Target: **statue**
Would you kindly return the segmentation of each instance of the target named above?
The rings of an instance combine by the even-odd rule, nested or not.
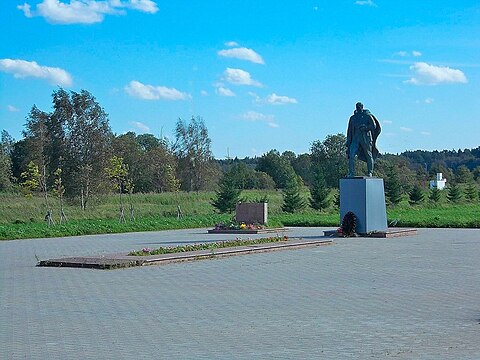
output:
[[[373,175],[374,163],[379,153],[376,145],[376,141],[381,131],[380,124],[373,114],[368,110],[363,108],[363,104],[358,101],[354,114],[350,117],[348,125],[346,147],[347,145],[347,157],[349,161],[349,166],[348,177],[355,177],[355,156],[357,155],[359,160],[365,161],[367,164],[367,176],[371,177]]]

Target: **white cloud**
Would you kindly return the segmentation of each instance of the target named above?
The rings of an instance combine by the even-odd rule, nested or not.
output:
[[[245,120],[252,121],[261,121],[268,120],[273,118],[273,115],[267,115],[253,111],[249,111],[241,115],[241,118]]]
[[[388,124],[386,125],[391,124],[394,123],[390,120],[382,120],[381,123],[384,124]]]
[[[18,5],[17,8],[18,9],[23,11],[25,16],[29,18],[33,17],[33,16],[31,12],[31,6],[29,4],[25,3],[22,5]]]
[[[231,90],[227,88],[223,87],[219,87],[216,89],[216,93],[221,96],[226,97],[233,97],[237,95]]]
[[[48,22],[56,24],[72,24],[76,23],[91,24],[103,21],[105,14],[111,14],[116,12],[114,7],[111,7],[108,3],[104,2],[91,1],[73,0],[69,3],[64,3],[57,0],[42,0],[44,1],[36,6],[36,10],[32,11],[30,5],[27,3],[18,6],[17,8],[23,11],[26,17],[40,16],[45,18]]]
[[[201,96],[205,97],[209,95],[207,91],[205,90],[201,90],[200,93]]]
[[[422,53],[414,50],[415,51],[410,52],[406,51],[399,51],[394,54],[401,57],[407,57],[409,56],[418,57],[422,56]]]
[[[253,102],[257,104],[279,105],[292,104],[296,104],[298,103],[297,99],[288,97],[289,96],[282,96],[278,95],[275,93],[269,94],[266,98],[262,98],[255,93],[253,92],[248,92],[248,95],[252,97],[253,98]]]
[[[161,99],[166,100],[185,100],[191,97],[186,93],[181,92],[174,88],[169,88],[162,86],[158,86],[146,85],[134,80],[129,83],[124,89],[130,96],[146,100],[157,100]]]
[[[252,97],[254,100],[253,102],[257,104],[279,105],[291,104],[295,104],[298,103],[297,99],[288,97],[289,96],[282,96],[278,95],[275,93],[273,93],[267,96],[267,97],[263,99],[255,93],[253,92],[248,92],[248,95]]]
[[[367,6],[377,7],[376,3],[375,3],[371,0],[357,0],[359,1],[355,1],[355,3],[356,5]]]
[[[400,131],[401,130],[405,132],[412,132],[413,130],[413,129],[406,127],[400,127]]]
[[[430,98],[426,98],[424,101],[425,103],[430,104],[434,102],[434,99],[429,97]]]
[[[280,96],[274,93],[271,94],[266,97],[266,101],[268,104],[277,105],[291,104],[295,104],[298,102],[295,98],[291,98],[287,96]]]
[[[423,131],[419,133],[423,135],[425,136],[429,136],[432,134],[429,132]]]
[[[8,111],[11,112],[18,112],[19,110],[19,109],[12,105],[8,105],[7,108]]]
[[[145,133],[149,133],[150,132],[150,128],[146,125],[140,122],[136,121],[131,121],[128,123],[141,131]]]
[[[254,102],[257,103],[261,103],[262,101],[262,100],[256,93],[252,92],[248,92],[247,94],[252,97],[254,98]]]
[[[118,6],[140,11],[143,12],[153,14],[157,12],[159,10],[157,5],[155,1],[149,0],[131,0],[126,2],[116,1],[120,4]]]
[[[16,59],[0,59],[0,71],[13,74],[15,78],[24,78],[31,77],[45,79],[54,85],[65,86],[71,86],[73,82],[71,75],[63,69],[55,67],[40,66],[39,64],[34,61],[28,61]]]
[[[416,85],[436,85],[442,83],[467,83],[467,79],[465,75],[461,70],[449,68],[449,67],[431,65],[424,62],[418,62],[413,65],[409,67],[414,72],[414,76],[410,79],[404,82]]]
[[[232,84],[237,85],[249,85],[259,87],[263,85],[259,82],[251,78],[251,74],[246,71],[240,69],[236,69],[228,68],[224,71],[224,77],[223,75],[224,80]]]
[[[151,0],[109,0],[105,1],[91,0],[72,0],[65,2],[58,0],[44,0],[36,5],[36,9],[32,11],[30,4],[25,3],[16,7],[22,11],[26,17],[32,17],[37,16],[44,17],[49,23],[58,24],[92,24],[102,22],[106,14],[115,14],[120,15],[125,13],[124,9],[131,9],[152,14],[158,11],[157,4]]]
[[[228,41],[230,42],[226,42],[225,45],[226,46],[231,47],[235,47],[240,45],[237,42],[233,41]]]
[[[224,57],[235,58],[248,61],[259,64],[264,64],[264,61],[262,57],[252,49],[242,47],[242,48],[225,49],[223,50],[218,51],[218,55]]]
[[[275,122],[275,119],[273,115],[268,115],[254,111],[248,111],[240,116],[240,118],[244,120],[256,122],[258,121],[262,122],[266,122],[269,127],[276,128],[280,126]]]

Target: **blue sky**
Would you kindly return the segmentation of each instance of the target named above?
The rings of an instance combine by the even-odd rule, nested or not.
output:
[[[51,92],[60,86],[75,91],[86,89],[93,94],[108,113],[112,130],[118,134],[130,131],[166,136],[172,139],[175,122],[180,117],[202,116],[209,130],[214,154],[219,159],[227,155],[239,157],[261,155],[272,148],[307,153],[313,140],[323,140],[328,134],[345,133],[347,122],[357,101],[362,101],[380,120],[383,130],[378,143],[381,152],[399,153],[406,150],[475,148],[480,145],[480,85],[480,5],[478,0],[441,1],[381,0],[290,1],[250,0],[210,1],[112,0],[2,0],[0,6],[0,127],[19,140],[27,115],[33,104],[46,111],[51,111]]]

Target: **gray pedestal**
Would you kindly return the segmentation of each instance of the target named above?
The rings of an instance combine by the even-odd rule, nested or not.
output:
[[[340,218],[341,222],[347,212],[351,211],[357,216],[357,223],[356,232],[360,234],[366,234],[371,232],[387,230],[387,219],[383,179],[371,177],[355,177],[351,178],[345,178],[340,180]]]

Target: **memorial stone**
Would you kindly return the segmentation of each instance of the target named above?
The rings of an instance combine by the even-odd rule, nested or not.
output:
[[[243,202],[236,205],[236,221],[240,223],[251,224],[257,224],[266,225],[268,220],[268,203],[251,203]]]

